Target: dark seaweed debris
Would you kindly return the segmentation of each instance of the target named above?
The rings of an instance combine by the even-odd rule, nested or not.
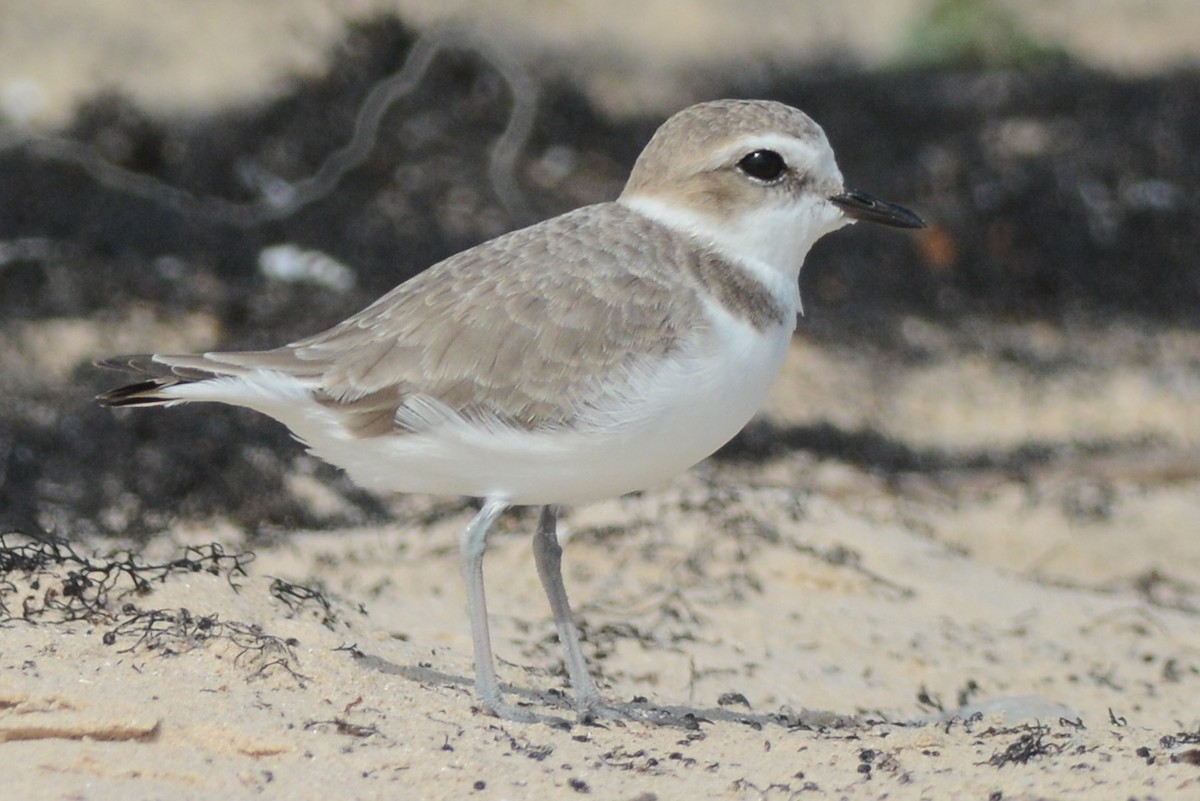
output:
[[[0,624],[16,618],[35,623],[80,620],[98,622],[112,619],[118,614],[128,614],[128,609],[115,610],[114,605],[128,598],[148,595],[155,585],[163,583],[172,575],[203,572],[224,577],[236,589],[236,578],[246,576],[246,567],[255,557],[249,552],[227,553],[220,544],[184,547],[180,556],[164,562],[147,562],[133,552],[120,551],[104,557],[83,555],[68,541],[58,538],[33,538],[15,533],[0,534]],[[14,608],[19,594],[20,609]]]

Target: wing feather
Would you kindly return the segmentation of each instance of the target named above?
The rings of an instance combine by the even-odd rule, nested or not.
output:
[[[466,418],[493,418],[524,428],[554,428],[571,422],[614,382],[680,345],[681,339],[707,325],[697,286],[687,273],[671,267],[695,245],[615,203],[558,217],[468,250],[431,268],[336,327],[278,350],[297,362],[295,368],[321,366],[320,393],[349,408],[354,399],[387,397],[398,408],[410,394],[433,398]]]
[[[109,400],[128,404],[164,402],[155,391],[182,383],[261,370],[277,371],[309,385],[318,401],[337,410],[348,431],[359,437],[406,431],[452,414],[460,418],[540,430],[568,425],[608,394],[622,391],[625,382],[709,327],[702,294],[714,292],[715,271],[728,265],[689,238],[620,204],[609,203],[580,209],[484,243],[433,266],[331,329],[274,350],[132,357],[108,363],[152,377],[123,394],[116,389]]]

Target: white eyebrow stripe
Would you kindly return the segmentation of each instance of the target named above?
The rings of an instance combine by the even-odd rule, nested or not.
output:
[[[760,134],[750,134],[739,137],[724,146],[714,151],[710,166],[714,168],[727,164],[735,163],[748,153],[757,150],[773,150],[781,155],[790,168],[798,163],[814,161],[822,148],[819,141],[804,140],[788,135],[768,132]]]

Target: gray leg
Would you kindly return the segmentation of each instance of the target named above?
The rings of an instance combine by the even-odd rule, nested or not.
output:
[[[565,664],[571,684],[575,690],[582,709],[590,709],[604,703],[589,673],[581,647],[577,629],[573,621],[561,571],[561,548],[556,535],[558,506],[548,505],[543,507],[537,532],[532,543],[536,566],[553,614],[559,638],[565,652]]]
[[[488,533],[495,521],[508,505],[503,499],[487,499],[480,511],[471,521],[461,535],[460,546],[462,568],[467,590],[468,607],[474,650],[477,696],[481,704],[487,711],[503,716],[504,705],[501,700],[499,684],[496,676],[490,639],[482,568]]]

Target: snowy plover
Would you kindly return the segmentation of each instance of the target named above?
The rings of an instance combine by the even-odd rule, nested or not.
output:
[[[618,200],[585,207],[470,248],[429,268],[328,331],[270,351],[134,356],[105,360],[101,365],[143,374],[146,379],[99,396],[109,406],[153,406],[205,400],[248,407],[281,421],[316,454],[373,491],[475,496],[484,503],[461,537],[479,702],[490,713],[521,721],[540,717],[503,702],[494,668],[481,570],[488,530],[510,505],[543,506],[533,548],[537,569],[551,605],[581,718],[620,713],[604,703],[587,669],[562,580],[556,526],[558,508],[642,489],[695,465],[730,439],[758,411],[781,367],[800,307],[798,275],[809,247],[820,237],[858,219],[909,229],[923,226],[922,218],[901,207],[846,188],[823,130],[802,112],[776,102],[728,100],[693,105],[661,125],[637,160]]]

